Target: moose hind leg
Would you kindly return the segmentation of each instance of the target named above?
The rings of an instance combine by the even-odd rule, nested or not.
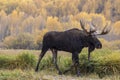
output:
[[[42,49],[41,53],[39,57],[37,65],[35,70],[37,73],[39,66],[39,65],[43,57],[48,49]]]
[[[53,56],[53,62],[57,70],[58,70],[58,74],[61,75],[62,73],[59,68],[57,62],[57,50],[53,49],[51,49]]]

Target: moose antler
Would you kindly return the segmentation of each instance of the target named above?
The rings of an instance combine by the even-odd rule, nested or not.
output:
[[[110,29],[107,29],[108,24],[106,24],[106,26],[103,29],[100,35],[104,35],[110,32]],[[107,30],[106,30],[107,29]]]
[[[85,29],[84,25],[80,19],[80,24],[82,29],[87,33],[90,34],[95,32],[96,35],[104,35],[110,32],[110,29],[106,29],[108,28],[108,22],[103,29],[101,30],[103,31],[100,31],[96,30],[95,26],[92,22],[88,22],[88,23],[90,26],[90,31],[88,33],[87,29]]]
[[[101,30],[103,31],[99,31],[95,29],[95,25],[94,24],[90,22],[89,25],[90,23],[90,32],[88,33],[92,33],[97,32],[94,34],[99,35],[104,35],[110,32],[110,29],[106,29],[108,28],[108,22],[103,29]]]
[[[103,28],[101,32],[98,32],[95,34],[100,35],[104,35],[110,32],[110,29],[108,29],[108,23],[107,23],[104,28]]]
[[[85,28],[81,20],[80,19],[81,28],[88,34],[90,34],[96,32],[96,30],[94,26],[95,26],[93,23],[89,22],[87,23],[90,25],[90,29],[88,33],[87,29],[85,29]]]
[[[85,29],[84,25],[80,19],[80,24],[82,29],[87,33],[89,32]]]
[[[96,29],[94,24],[90,22],[89,24],[90,26],[90,32],[88,33],[92,33],[96,32]]]

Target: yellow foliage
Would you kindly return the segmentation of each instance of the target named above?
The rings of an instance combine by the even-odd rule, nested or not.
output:
[[[3,10],[1,10],[0,13],[0,17],[5,17],[6,15],[5,11]]]
[[[108,1],[104,4],[108,6],[105,6],[104,12],[104,16],[105,15],[107,19],[110,19],[111,13],[112,3],[109,1]]]
[[[17,38],[13,36],[9,36],[5,38],[3,43],[4,43],[7,48],[12,46],[13,44],[14,42],[15,44],[15,41]]]
[[[77,13],[79,14],[75,15],[75,19],[79,21],[80,21],[80,19],[86,20],[90,21],[91,19],[88,13],[84,12],[80,12],[82,13]]]
[[[115,24],[113,26],[113,33],[119,35],[120,35],[120,21],[119,21],[115,22]]]
[[[110,23],[110,19],[114,25],[113,26],[113,32],[116,36],[115,37],[120,35],[120,30],[119,32],[120,24],[120,16],[119,18],[120,10],[120,4],[119,6],[120,1],[118,0],[72,0],[74,1],[68,0],[0,0],[0,41],[4,40],[4,38],[9,41],[9,40],[4,37],[11,36],[16,36],[21,33],[29,33],[33,35],[36,43],[38,39],[39,42],[42,42],[43,35],[48,31],[62,31],[73,28],[81,28],[80,25],[80,19],[84,20],[86,24],[85,23],[85,28],[89,30],[90,26],[89,26],[88,22],[93,22],[97,30],[101,30],[108,22],[108,26]],[[109,42],[102,40],[103,44],[108,47],[109,47]],[[120,42],[116,42],[116,44],[118,43]]]
[[[82,20],[87,24],[88,22],[92,22],[95,26],[97,29],[102,29],[108,22],[108,20],[107,22],[104,16],[105,15],[92,13],[89,14],[85,12],[82,12],[74,16],[74,19],[78,21]],[[89,29],[89,25],[87,25],[86,24],[86,29]]]
[[[44,36],[47,31],[48,33],[48,30],[46,29],[44,29],[40,31],[37,31],[37,34],[33,37],[35,37],[35,43],[38,44],[42,42],[43,38],[43,36]]]
[[[57,31],[61,31],[62,29],[61,23],[59,22],[57,17],[53,17],[51,16],[47,18],[46,28],[51,31],[53,30]]]
[[[105,17],[103,16],[105,15],[92,13],[90,15],[92,21],[90,22],[94,22],[93,23],[95,26],[97,30],[102,30],[107,24],[109,26],[110,25],[110,21],[107,21]]]

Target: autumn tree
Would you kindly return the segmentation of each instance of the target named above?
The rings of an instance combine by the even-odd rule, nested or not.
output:
[[[15,40],[13,38],[17,39],[20,34],[23,36],[21,33],[24,33],[26,36],[24,37],[28,37],[28,34],[31,36],[35,45],[40,44],[42,44],[42,39],[44,34],[49,31],[64,31],[72,28],[76,28],[80,29],[80,20],[84,20],[86,24],[85,26],[88,30],[89,28],[89,24],[87,23],[92,22],[96,27],[96,28],[100,30],[108,23],[108,26],[111,22],[112,24],[112,29],[113,29],[110,34],[104,37],[105,39],[109,40],[108,37],[111,37],[110,41],[111,40],[113,40],[120,39],[119,34],[120,36],[119,32],[120,10],[120,1],[118,0],[71,0],[73,1],[69,0],[0,0],[0,44],[6,41],[6,42],[10,40],[11,45],[15,43],[11,42]]]
[[[62,30],[62,27],[60,22],[59,22],[57,17],[53,17],[51,16],[47,18],[46,24],[46,28],[50,31],[54,30],[58,31]]]
[[[8,21],[8,17],[6,13],[2,10],[1,12],[0,10],[0,41],[2,41],[6,36],[10,35],[10,33]]]
[[[120,27],[120,21],[117,21],[113,26],[113,33],[117,35],[120,35],[120,29],[119,31]]]

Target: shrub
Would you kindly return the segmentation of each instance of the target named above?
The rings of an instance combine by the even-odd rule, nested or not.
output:
[[[119,54],[120,56],[119,52],[115,53],[112,53],[106,56],[104,56],[98,59],[97,63],[99,64],[97,65],[96,66],[96,73],[99,74],[100,77],[102,77],[106,75],[110,75],[118,73],[120,73],[120,58]]]
[[[4,42],[5,47],[8,48],[15,48],[16,46],[15,47],[16,43],[15,43],[17,39],[17,38],[13,36],[9,36],[5,38],[3,44]]]
[[[28,52],[23,52],[17,56],[13,56],[15,57],[1,55],[0,58],[0,68],[7,69],[16,69],[14,68],[27,69],[34,68],[34,67],[36,63],[36,59],[34,55]]]
[[[4,55],[0,55],[0,68],[2,68],[6,69],[7,68],[8,69],[9,68],[10,70],[11,66],[11,62],[14,62],[15,60],[15,58],[13,56],[12,58]]]
[[[5,38],[4,43],[5,44],[7,48],[20,49],[32,49],[36,48],[37,45],[34,43],[34,40],[32,36],[28,33],[23,33],[21,34],[17,35],[19,36],[9,36]]]
[[[34,67],[36,63],[36,59],[34,54],[27,52],[22,52],[21,54],[16,57],[16,61],[19,62],[17,64],[19,68],[23,69],[27,69],[32,68]]]

